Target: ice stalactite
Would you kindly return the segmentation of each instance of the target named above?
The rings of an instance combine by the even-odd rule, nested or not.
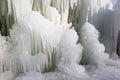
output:
[[[9,35],[9,29],[13,24],[14,22],[13,15],[8,14],[8,4],[7,0],[1,1],[3,0],[0,0],[0,26],[1,34],[5,36]]]
[[[111,9],[112,9],[113,6],[111,2],[109,1],[111,0],[104,0],[106,1],[98,0],[78,0],[78,1],[77,5],[74,5],[73,10],[72,8],[69,14],[70,16],[68,17],[73,17],[69,19],[72,19],[73,23],[73,26],[75,24],[76,25],[80,25],[80,26],[76,26],[76,28],[82,26],[87,20],[90,22],[92,22],[92,19],[90,18],[94,18],[94,14],[95,15],[99,13],[98,12],[102,9],[108,9],[106,8]],[[93,19],[93,21],[94,20],[96,19]]]

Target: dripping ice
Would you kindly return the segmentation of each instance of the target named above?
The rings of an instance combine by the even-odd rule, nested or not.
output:
[[[9,28],[9,36],[3,36],[0,33],[0,80],[120,80],[120,64],[119,59],[114,60],[110,57],[116,57],[117,55],[112,50],[113,56],[108,52],[105,51],[108,45],[109,44],[102,44],[108,39],[102,41],[101,37],[101,33],[99,26],[104,23],[101,22],[101,17],[107,9],[115,12],[115,21],[116,21],[115,25],[118,25],[120,18],[116,18],[119,14],[118,13],[118,9],[119,3],[116,8],[115,4],[117,0],[115,2],[112,0],[4,0],[0,0],[0,4],[2,4],[0,8],[0,20],[2,19],[1,15],[6,17],[13,16],[14,20],[14,23],[8,21],[7,24],[8,28],[12,24],[11,28]],[[118,33],[114,33],[115,39],[117,34]],[[8,10],[4,9],[8,5]],[[106,24],[110,24],[107,21]],[[116,30],[119,28],[115,28]],[[113,46],[112,44],[109,46]]]

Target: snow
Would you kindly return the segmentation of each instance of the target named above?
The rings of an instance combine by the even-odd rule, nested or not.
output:
[[[101,70],[97,70],[94,72],[90,74],[92,75],[88,75],[88,76],[84,74],[81,74],[85,72],[82,70],[83,72],[80,71],[81,73],[76,75],[76,74],[72,74],[60,72],[53,72],[42,74],[37,72],[33,72],[25,73],[23,76],[23,74],[16,78],[15,80],[120,80],[119,77],[120,73],[118,69],[114,67],[107,67]],[[69,66],[69,69],[72,69],[72,67],[70,68]],[[78,72],[78,71],[75,71],[75,73]],[[71,72],[73,73],[73,71]]]
[[[13,80],[14,78],[14,76],[12,72],[10,71],[6,71],[2,73],[0,73],[0,80]]]

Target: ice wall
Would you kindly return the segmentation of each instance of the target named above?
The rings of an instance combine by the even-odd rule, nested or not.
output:
[[[13,13],[15,17],[15,23],[10,30],[10,37],[6,38],[9,40],[5,43],[7,43],[7,52],[3,54],[4,59],[2,59],[0,67],[5,66],[1,70],[0,72],[3,72],[9,70],[13,72],[15,76],[19,74],[19,73],[23,73],[29,71],[37,71],[41,72],[50,71],[54,69],[55,69],[55,65],[58,64],[60,55],[62,54],[65,59],[65,61],[70,61],[71,64],[72,62],[76,63],[79,63],[82,51],[82,48],[80,44],[78,45],[76,44],[78,39],[78,36],[74,30],[71,31],[71,24],[67,23],[67,18],[69,5],[65,7],[66,9],[65,11],[61,12],[61,14],[59,14],[58,10],[55,8],[50,6],[49,2],[44,1],[42,2],[46,4],[44,5],[42,4],[43,11],[42,10],[40,7],[41,11],[42,12],[38,12],[39,11],[32,11],[32,5],[35,3],[30,0],[25,0],[27,1],[22,0],[20,1],[16,0],[8,1],[9,6],[8,13],[11,14]],[[63,38],[63,40],[62,44],[66,44],[66,46],[71,45],[65,51],[68,49],[69,51],[71,48],[75,49],[71,54],[69,57],[64,55],[66,55],[70,52],[59,52],[59,46],[58,46],[62,40]],[[62,5],[57,7],[63,10],[63,3],[64,3],[64,7],[65,5],[64,0],[63,1],[63,2],[57,2],[55,4],[57,3]],[[69,41],[69,39],[73,39],[70,37],[74,37],[75,35],[75,39],[72,40],[68,43],[64,43],[66,42],[64,41]],[[71,61],[70,60],[70,58],[74,55],[74,51],[76,54],[75,58]],[[64,18],[65,20],[61,19],[64,17],[62,16],[65,16]],[[67,35],[64,37],[63,33]],[[45,11],[45,13],[40,13]],[[68,31],[68,33],[64,33],[67,31]],[[36,6],[37,5],[34,5],[38,8],[40,8]],[[35,20],[34,22],[32,21]],[[7,58],[9,57],[10,59]],[[67,59],[68,57],[68,60],[66,60]],[[13,12],[12,10],[13,8]],[[67,10],[67,14],[66,12]],[[49,15],[48,13],[49,11]],[[53,13],[54,11],[54,15]],[[77,35],[77,39],[76,37]]]
[[[14,23],[9,31],[10,31],[10,36],[5,37],[1,36],[0,37],[0,79],[7,80],[13,79],[13,76],[17,80],[45,80],[43,79],[52,80],[90,80],[111,79],[116,78],[114,79],[118,79],[117,73],[120,74],[119,68],[120,64],[119,61],[115,61],[111,59],[109,55],[104,51],[111,52],[113,48],[114,42],[113,37],[114,37],[111,30],[113,30],[113,24],[111,20],[114,17],[107,19],[113,15],[112,10],[112,6],[110,0],[78,0],[4,0],[8,2],[5,2],[0,9],[1,11],[6,13],[8,13],[4,15],[5,19],[7,14],[12,15],[14,19]],[[4,11],[4,5],[7,9],[8,7],[7,11]],[[114,70],[115,74],[114,74],[110,73]],[[7,77],[3,76],[5,75],[10,75]],[[105,46],[101,43],[102,41],[105,45]],[[3,21],[6,22],[7,19]],[[111,75],[114,75],[112,78]],[[0,15],[0,19],[2,19],[1,17]],[[111,22],[111,24],[107,23]]]

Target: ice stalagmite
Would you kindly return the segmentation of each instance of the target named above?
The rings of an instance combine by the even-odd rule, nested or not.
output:
[[[83,58],[83,62],[86,61],[85,64],[89,64],[96,65],[98,68],[105,67],[105,60],[109,58],[109,55],[105,53],[104,54],[105,49],[104,45],[99,42],[98,40],[99,36],[99,32],[97,31],[93,25],[87,22],[83,25],[83,26],[80,31],[80,40],[84,47]]]

